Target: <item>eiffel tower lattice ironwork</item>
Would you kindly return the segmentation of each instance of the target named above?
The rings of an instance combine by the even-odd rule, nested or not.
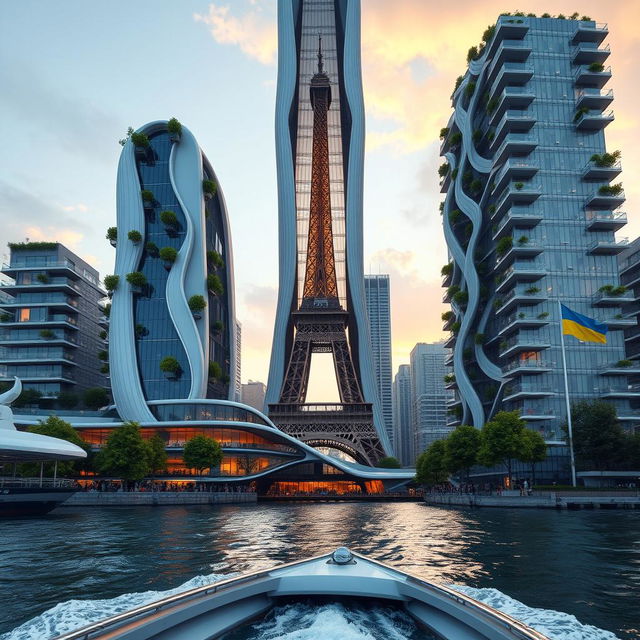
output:
[[[333,446],[351,455],[360,462],[372,465],[385,455],[373,422],[372,404],[365,402],[354,365],[347,333],[349,314],[341,305],[337,281],[332,221],[329,161],[328,114],[331,101],[331,87],[329,78],[323,70],[322,42],[319,36],[318,69],[310,82],[310,99],[313,111],[312,165],[306,264],[302,299],[298,309],[292,312],[295,332],[278,404],[270,404],[269,413],[283,431],[316,446]],[[340,403],[306,404],[312,353],[332,353],[339,394]]]

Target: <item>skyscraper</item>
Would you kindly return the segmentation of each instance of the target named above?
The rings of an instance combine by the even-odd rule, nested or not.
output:
[[[286,432],[315,445],[336,447],[363,463],[372,464],[391,451],[376,390],[365,305],[362,242],[362,191],[364,148],[364,115],[360,67],[360,6],[358,0],[286,0],[278,4],[278,84],[276,108],[276,147],[278,174],[280,277],[278,302],[267,393],[270,417]],[[310,406],[306,397],[312,354],[332,352],[340,401]]]
[[[411,370],[410,365],[400,365],[393,384],[393,414],[394,436],[394,449],[396,456],[404,466],[414,466],[416,457],[415,446],[415,435],[412,422],[411,399],[412,395]]]
[[[445,299],[453,307],[443,317],[449,337],[458,395],[452,407],[456,420],[480,427],[499,410],[518,410],[527,423],[551,441],[564,439],[561,426],[565,420],[558,302],[609,325],[607,344],[581,343],[567,337],[567,360],[571,400],[605,399],[613,404],[623,420],[632,421],[628,399],[636,394],[628,388],[626,375],[613,364],[624,358],[622,330],[631,322],[621,315],[621,304],[630,295],[619,287],[616,255],[627,246],[614,235],[627,221],[618,208],[625,201],[621,184],[610,184],[621,172],[616,153],[607,153],[603,130],[614,118],[607,110],[614,96],[605,88],[612,71],[604,66],[610,49],[601,45],[609,31],[592,21],[500,15],[496,25],[486,30],[480,50],[470,49],[468,70],[458,80],[452,96],[454,112],[441,134],[446,163],[442,166],[443,224],[451,262],[443,267]]]
[[[393,433],[392,373],[391,335],[390,296],[390,283],[388,275],[365,275],[365,292],[376,384],[388,437],[396,450]]]
[[[242,393],[241,402],[246,405],[250,406],[260,411],[264,410],[265,397],[266,393],[266,385],[259,381],[248,380],[248,383],[242,385]]]
[[[2,273],[13,280],[0,284],[0,294],[11,294],[0,302],[0,377],[11,379],[16,375],[21,378],[25,390],[33,390],[41,395],[42,400],[49,408],[59,399],[69,408],[80,402],[82,393],[88,389],[97,387],[108,388],[106,364],[107,351],[100,302],[106,295],[101,286],[98,272],[68,248],[57,242],[10,243],[10,264],[3,267]]]
[[[175,122],[171,132],[165,120],[143,126],[126,141],[120,159],[117,184],[117,238],[115,278],[104,278],[113,298],[109,327],[109,357],[113,395],[120,415],[126,420],[153,421],[155,415],[147,403],[202,398],[235,399],[236,325],[234,306],[233,262],[228,219],[223,195],[213,170],[190,131]]]
[[[415,435],[414,453],[419,456],[432,442],[446,437],[453,430],[448,424],[447,410],[450,393],[445,388],[445,380],[446,370],[445,361],[448,351],[442,343],[427,344],[418,342],[410,353],[411,399],[411,413],[412,429]]]

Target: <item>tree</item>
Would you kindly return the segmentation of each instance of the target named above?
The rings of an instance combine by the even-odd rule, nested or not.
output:
[[[432,485],[438,484],[446,481],[448,477],[448,472],[445,461],[446,450],[444,440],[437,440],[430,445],[426,451],[419,455],[416,464],[416,481],[421,484]]]
[[[102,387],[94,387],[86,390],[84,394],[84,403],[86,407],[92,410],[97,410],[108,404],[109,400],[106,390]]]
[[[57,401],[59,406],[64,409],[73,409],[78,405],[79,401],[79,397],[76,393],[68,392],[63,392],[58,395]]]
[[[29,405],[38,404],[42,396],[42,393],[36,389],[27,388],[23,388],[20,394],[17,399],[12,402],[13,406],[17,408],[24,407]]]
[[[599,400],[592,402],[583,401],[572,404],[571,410],[572,418],[573,443],[577,466],[583,469],[607,470],[617,466],[624,459],[625,443],[625,435],[618,421],[615,407],[604,401]],[[568,429],[565,424],[563,428],[568,437]]]
[[[464,471],[468,482],[469,478],[470,468],[477,463],[478,452],[480,448],[480,442],[481,438],[480,431],[474,427],[466,425],[460,425],[445,439],[445,464],[448,470],[453,473]]]
[[[547,455],[547,446],[543,438],[538,432],[525,428],[521,435],[522,448],[518,458],[522,462],[531,464],[531,478],[532,484],[535,484],[535,467],[536,463],[544,461]]]
[[[519,417],[519,411],[507,412],[503,411],[497,413],[492,421],[488,422],[482,427],[480,448],[478,454],[478,461],[482,464],[489,467],[499,464],[505,464],[509,480],[511,480],[512,459],[517,459],[522,449],[522,441],[521,436],[526,423]]]
[[[392,456],[387,456],[378,460],[375,467],[382,468],[401,468],[402,466],[399,460]]]
[[[105,446],[100,453],[98,459],[98,466],[102,472],[122,479],[123,483],[129,483],[141,480],[149,473],[150,469],[148,454],[148,447],[142,437],[138,423],[132,422],[126,422],[121,427],[114,429],[108,438]]]
[[[237,463],[238,469],[245,475],[251,475],[258,471],[259,463],[257,458],[246,455],[238,458]]]
[[[218,441],[210,437],[202,435],[197,435],[186,442],[184,448],[183,457],[185,465],[189,468],[196,469],[200,475],[206,468],[210,469],[219,465],[222,459],[223,455],[221,447]]]
[[[165,442],[159,435],[155,434],[150,439],[145,442],[147,449],[147,460],[152,477],[157,471],[166,471],[168,458],[165,447]]]

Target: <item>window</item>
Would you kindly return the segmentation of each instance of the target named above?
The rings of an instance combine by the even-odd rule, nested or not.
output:
[[[30,319],[31,313],[31,309],[27,308],[24,308],[19,310],[19,321],[22,322],[28,322]]]

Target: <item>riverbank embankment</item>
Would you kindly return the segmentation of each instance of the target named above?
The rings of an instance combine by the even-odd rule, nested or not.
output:
[[[481,507],[528,508],[579,509],[640,509],[640,491],[634,491],[535,491],[528,495],[491,495],[471,493],[434,493],[425,495],[425,502],[432,506]]]
[[[80,491],[75,493],[67,500],[56,508],[87,506],[143,506],[225,504],[257,503],[257,494],[253,492],[176,492],[142,491],[120,492]]]

